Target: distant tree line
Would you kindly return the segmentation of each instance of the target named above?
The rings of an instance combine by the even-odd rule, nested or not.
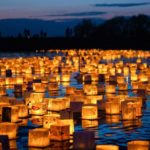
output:
[[[108,39],[115,38],[138,38],[136,37],[144,38],[142,37],[146,38],[150,37],[150,17],[145,15],[137,15],[139,16],[125,17],[116,17],[106,21],[103,23],[99,25],[95,25],[91,20],[84,20],[79,24],[74,27],[72,32],[73,32],[70,36],[82,38],[110,38]],[[68,34],[68,31],[67,32]]]

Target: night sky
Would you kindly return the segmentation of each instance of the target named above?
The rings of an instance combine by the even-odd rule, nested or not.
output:
[[[142,14],[150,15],[150,0],[0,0],[0,19],[21,18],[43,19],[50,20],[68,19],[87,18],[101,18],[106,19],[111,18],[115,16],[128,16]]]

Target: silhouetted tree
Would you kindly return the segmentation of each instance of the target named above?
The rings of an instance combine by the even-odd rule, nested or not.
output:
[[[30,30],[26,29],[24,29],[24,37],[26,38],[30,38],[31,36]]]
[[[47,37],[47,33],[42,30],[40,32],[40,37],[42,38],[46,38]]]
[[[72,37],[72,28],[67,27],[65,31],[65,36],[68,37]]]
[[[81,37],[86,38],[91,36],[95,27],[94,25],[91,21],[91,20],[86,19],[84,20],[79,24],[75,26],[74,31],[74,36],[77,37]]]

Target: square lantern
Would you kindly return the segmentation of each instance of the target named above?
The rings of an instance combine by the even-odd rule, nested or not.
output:
[[[132,107],[127,107],[127,103],[126,102],[122,102],[122,120],[132,120],[136,119],[136,109]]]
[[[105,104],[105,110],[106,114],[112,115],[116,114],[120,114],[120,103],[116,100],[108,100],[110,101],[106,101]]]
[[[70,134],[71,136],[74,132],[74,120],[72,119],[60,119],[62,120],[58,120],[57,123],[59,124],[60,123],[65,125],[69,125]]]
[[[58,114],[47,114],[43,116],[43,128],[49,128],[52,126],[50,125],[56,124],[59,119],[60,119],[60,115]]]
[[[119,150],[119,146],[115,145],[96,145],[96,150]]]
[[[47,129],[41,128],[37,128],[35,129],[30,129],[28,132],[28,146],[31,147],[46,147],[50,145],[49,134],[49,130]]]
[[[17,137],[17,133],[18,127],[16,123],[4,122],[2,123],[0,123],[0,135],[7,135],[9,139],[16,139]]]
[[[38,116],[34,115],[30,117],[32,118],[30,119],[32,123],[33,124],[38,126],[42,126],[43,124],[43,116]]]
[[[88,95],[97,95],[98,93],[98,87],[95,85],[89,84],[85,84],[83,88],[85,94]]]
[[[45,103],[36,103],[32,105],[31,109],[30,114],[35,115],[42,115],[46,114],[47,110],[47,104]]]
[[[128,147],[127,145],[128,149],[129,150],[149,150],[150,146],[150,141],[145,141],[147,140],[143,141],[145,140],[141,141],[143,140],[133,140],[135,141],[131,141],[127,143]]]
[[[59,124],[55,124],[51,125],[50,132],[50,139],[53,140],[60,141],[69,140],[70,138],[70,130],[69,125],[64,124],[60,123]]]
[[[98,119],[98,106],[96,105],[83,105],[82,108],[82,119]]]
[[[19,104],[14,106],[17,106],[19,110],[18,111],[18,117],[21,118],[28,117],[28,106],[23,104]]]
[[[105,88],[106,93],[116,93],[116,86],[114,85],[106,85],[106,90]]]

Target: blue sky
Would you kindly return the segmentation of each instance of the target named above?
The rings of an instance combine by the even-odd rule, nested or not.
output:
[[[50,20],[68,19],[85,18],[102,18],[107,19],[111,18],[115,16],[122,16],[120,15],[128,16],[142,14],[150,15],[150,0],[0,0],[0,19],[17,18],[32,18]]]

